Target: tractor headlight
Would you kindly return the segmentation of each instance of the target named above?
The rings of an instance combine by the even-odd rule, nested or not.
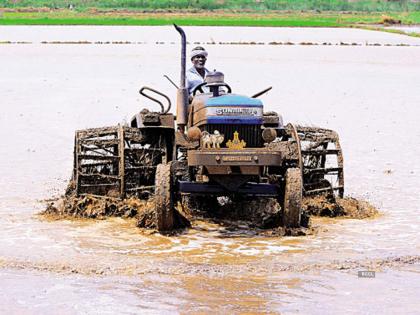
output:
[[[187,132],[187,136],[189,140],[196,141],[200,140],[201,136],[201,130],[197,127],[190,127]]]
[[[269,143],[275,140],[277,136],[277,131],[273,128],[265,128],[262,133],[262,136],[263,140],[267,143]]]

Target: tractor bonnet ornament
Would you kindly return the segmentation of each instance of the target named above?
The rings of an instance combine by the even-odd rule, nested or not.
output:
[[[201,136],[202,145],[205,149],[206,148],[220,149],[220,145],[223,143],[224,139],[224,135],[222,134],[217,130],[216,131],[215,129],[214,134],[210,134],[210,133],[206,131],[202,132],[202,138]]]
[[[244,140],[240,140],[239,138],[239,134],[236,130],[234,133],[234,138],[233,140],[229,140],[226,144],[226,145],[229,149],[236,150],[240,150],[245,148],[246,147],[246,143]]]

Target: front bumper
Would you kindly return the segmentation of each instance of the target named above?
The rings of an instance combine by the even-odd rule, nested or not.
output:
[[[250,175],[259,175],[263,166],[281,166],[283,159],[282,153],[279,151],[271,151],[264,148],[250,148],[241,150],[219,149],[210,149],[188,150],[188,166],[204,166],[208,175],[229,175],[233,174]]]
[[[188,150],[188,165],[191,166],[277,166],[281,165],[283,158],[281,151],[273,151],[262,148],[249,148],[241,150],[219,149],[210,149]]]

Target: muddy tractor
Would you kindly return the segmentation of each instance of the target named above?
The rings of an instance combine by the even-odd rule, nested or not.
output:
[[[181,201],[205,208],[215,204],[220,196],[234,199],[238,197],[255,198],[276,198],[282,209],[279,223],[286,227],[299,227],[301,223],[302,197],[325,193],[342,197],[344,192],[343,161],[342,152],[336,132],[327,129],[284,124],[280,114],[273,112],[265,112],[263,103],[258,97],[267,92],[270,88],[250,96],[236,94],[224,80],[224,75],[217,71],[208,74],[203,83],[195,87],[190,96],[186,87],[186,36],[181,27],[174,26],[181,36],[181,78],[177,91],[176,116],[170,113],[171,101],[168,96],[150,87],[140,88],[140,94],[161,108],[159,112],[144,108],[132,118],[129,124],[103,128],[95,128],[76,131],[73,176],[77,195],[87,194],[109,198],[154,198],[157,227],[159,231],[168,231],[175,228],[178,214],[177,206]]]

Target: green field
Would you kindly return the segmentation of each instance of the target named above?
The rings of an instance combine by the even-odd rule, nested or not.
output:
[[[62,8],[67,8],[71,5],[75,10],[85,10],[89,8],[128,9],[153,10],[163,9],[164,10],[172,9],[211,10],[249,10],[254,11],[277,10],[289,10],[298,11],[302,10],[341,11],[385,12],[412,11],[420,11],[420,3],[409,0],[395,0],[391,1],[383,0],[360,0],[356,1],[340,0],[117,0],[55,0],[51,1],[35,0],[0,0],[0,7],[10,8],[35,7],[46,7],[55,9]]]
[[[136,0],[125,0],[120,1],[112,0],[60,0],[50,1],[18,0],[8,1],[0,0],[0,25],[168,25],[174,23],[186,26],[262,26],[285,27],[362,27],[380,29],[377,24],[384,24],[385,17],[392,22],[408,25],[420,25],[420,2],[402,1],[334,1],[316,0],[312,1],[254,0],[160,0],[156,1]],[[410,34],[415,36],[419,34]]]
[[[332,12],[320,13],[269,13],[265,14],[245,13],[230,14],[222,13],[156,13],[110,12],[112,13],[93,11],[95,12],[77,12],[69,10],[52,10],[54,11],[36,12],[2,12],[0,19],[0,24],[7,25],[165,25],[176,23],[181,25],[224,26],[274,26],[307,27],[329,27],[352,26],[362,24],[376,24],[381,23],[383,13],[375,13],[367,14],[363,13],[341,14]],[[388,13],[387,15],[397,20],[401,20],[403,24],[420,24],[420,12],[412,12],[410,13]]]

